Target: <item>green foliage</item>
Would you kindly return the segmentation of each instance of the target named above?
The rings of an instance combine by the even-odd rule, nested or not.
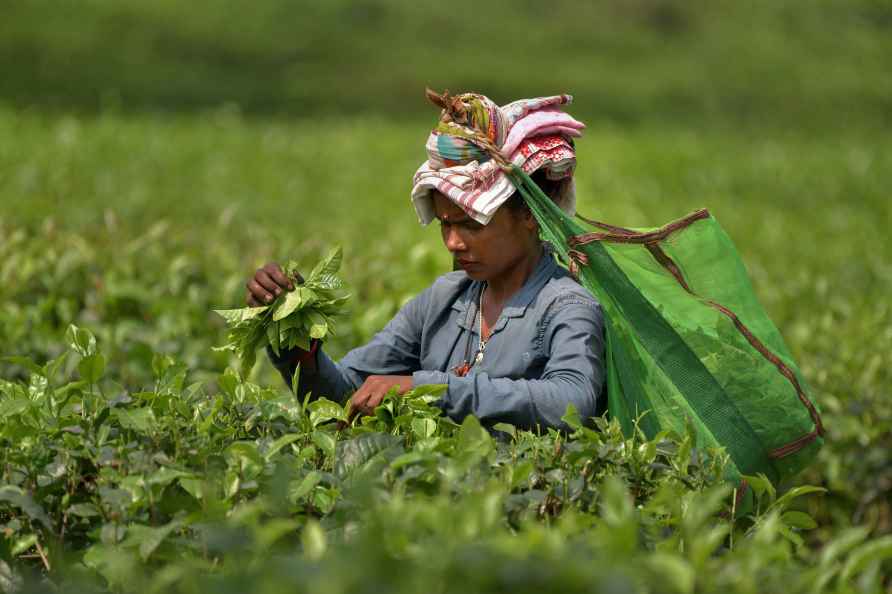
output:
[[[187,591],[219,574],[234,580],[257,579],[270,584],[281,578],[280,556],[329,573],[351,558],[376,576],[379,571],[363,553],[370,538],[383,538],[379,555],[389,562],[423,563],[431,547],[445,547],[434,579],[445,586],[462,556],[479,553],[507,562],[517,554],[553,555],[566,545],[555,542],[541,550],[535,545],[548,525],[598,558],[626,559],[614,577],[642,585],[659,583],[666,570],[680,592],[712,583],[701,571],[720,558],[735,555],[726,539],[735,530],[744,542],[762,533],[801,491],[772,501],[767,514],[743,521],[717,516],[728,502],[728,489],[721,484],[724,455],[691,450],[693,436],[661,436],[658,440],[624,439],[617,424],[599,420],[598,431],[583,426],[572,410],[567,415],[575,433],[537,435],[504,426],[492,436],[472,416],[457,426],[432,405],[443,386],[422,387],[401,397],[389,396],[373,415],[344,427],[345,408],[325,399],[299,401],[225,373],[212,385],[165,382],[174,363],[156,365],[156,390],[108,395],[92,380],[48,377],[58,361],[33,367],[29,379],[0,384],[4,418],[0,438],[2,549],[17,578],[42,565],[50,581],[67,588],[94,574],[95,584],[128,591]],[[70,355],[85,361],[100,354],[93,333],[72,325],[68,330]],[[802,543],[796,533],[811,518],[801,512],[786,512],[767,540],[783,548],[779,538]],[[886,558],[885,549],[875,547],[838,565],[837,571],[859,576]],[[638,556],[650,570],[642,583],[624,564]],[[340,588],[348,588],[353,574],[348,571]],[[78,561],[92,571],[76,571]]]
[[[256,362],[256,350],[269,346],[275,354],[296,348],[310,350],[310,340],[317,339],[322,340],[335,333],[334,317],[343,313],[343,307],[350,296],[337,293],[344,283],[336,275],[342,260],[341,248],[336,248],[314,267],[307,279],[292,291],[286,291],[271,304],[266,306],[221,310],[215,310],[229,325],[228,344],[220,349],[234,351],[241,362],[241,373],[246,378]],[[297,264],[292,262],[287,267],[285,274],[297,284]]]
[[[120,588],[192,591],[280,588],[346,591],[371,583],[403,592],[442,588],[577,590],[595,583],[648,591],[879,591],[886,586],[892,410],[884,388],[890,380],[888,244],[881,222],[888,219],[886,139],[854,136],[819,139],[731,137],[666,130],[600,131],[583,145],[579,180],[581,211],[622,224],[662,222],[707,201],[737,242],[767,308],[785,335],[821,405],[830,438],[815,464],[795,483],[773,490],[753,479],[758,497],[750,511],[726,510],[734,525],[709,511],[732,500],[703,470],[711,464],[681,436],[660,441],[620,440],[609,424],[596,442],[589,434],[533,436],[499,424],[493,438],[471,423],[459,429],[429,409],[432,395],[385,403],[373,417],[338,433],[343,408],[324,399],[297,403],[268,365],[258,365],[253,383],[225,367],[238,361],[210,348],[225,341],[226,328],[210,311],[216,303],[240,300],[247,272],[277,253],[321,254],[322,240],[354,246],[344,268],[362,306],[350,312],[326,346],[333,356],[368,339],[404,302],[450,266],[435,234],[416,227],[408,201],[393,198],[418,160],[409,129],[358,121],[333,128],[283,122],[268,126],[228,118],[205,124],[113,117],[91,120],[0,112],[0,151],[19,156],[20,167],[0,178],[0,194],[23,197],[28,208],[5,210],[0,229],[0,343],[0,422],[3,456],[0,584],[16,584],[44,572],[54,584],[121,584]],[[357,161],[372,141],[394,168],[342,175],[317,157],[334,138],[342,159]],[[788,490],[810,484],[828,491],[772,505]],[[375,218],[355,217],[365,200],[375,202]],[[202,151],[222,134],[227,139],[212,159]],[[218,201],[221,192],[249,193],[257,199]],[[299,205],[301,216],[282,216],[284,205]],[[790,243],[792,237],[822,237],[821,243]],[[154,177],[148,164],[158,162],[169,175]],[[635,504],[627,503],[612,476],[617,476]],[[298,198],[282,192],[300,178]],[[570,410],[565,420],[578,431],[581,422]],[[59,205],[52,196],[70,194],[79,198]]]
[[[637,591],[711,591],[754,592],[787,584],[795,592],[874,592],[882,584],[879,569],[892,555],[887,538],[866,541],[867,531],[846,533],[819,552],[808,551],[801,536],[815,525],[810,515],[790,508],[794,500],[820,488],[798,487],[779,497],[764,478],[748,476],[760,500],[754,515],[733,516],[729,488],[721,481],[726,455],[692,449],[694,436],[665,434],[652,441],[624,437],[617,423],[598,418],[596,430],[584,426],[571,408],[565,418],[574,433],[529,433],[503,425],[491,434],[471,416],[459,425],[443,417],[434,403],[444,386],[421,387],[400,397],[389,395],[373,415],[344,426],[347,410],[326,399],[299,400],[242,380],[228,370],[214,382],[170,384],[164,380],[178,365],[158,363],[156,390],[112,395],[76,376],[47,381],[53,360],[21,381],[0,383],[0,399],[5,411],[0,439],[2,550],[7,583],[17,580],[28,588],[109,588],[116,591],[239,591],[241,584],[315,591],[317,577],[305,582],[298,576],[316,575],[333,591],[350,591],[361,578],[408,592],[422,579],[435,589],[488,591],[510,582],[531,593],[556,578],[572,592],[607,579]],[[101,353],[91,332],[71,325],[68,355],[86,360]],[[46,573],[42,581],[30,581],[38,569]]]
[[[7,1],[0,24],[0,97],[22,107],[0,109],[0,591],[395,591],[888,592],[892,470],[892,309],[890,172],[888,7],[876,1],[693,3],[647,1],[476,6],[474,14],[433,6],[344,2],[194,6],[178,2],[98,1],[80,5]],[[325,348],[334,358],[371,337],[410,298],[451,266],[436,233],[417,226],[406,192],[435,114],[420,95],[424,85],[485,91],[499,101],[563,91],[576,95],[571,111],[590,125],[579,146],[579,212],[625,226],[656,225],[706,205],[735,240],[766,308],[784,335],[821,408],[829,437],[816,462],[791,484],[774,486],[750,476],[754,501],[744,512],[714,476],[722,456],[695,450],[685,435],[624,439],[609,421],[592,433],[568,410],[573,436],[527,434],[502,423],[486,431],[470,419],[460,427],[436,414],[430,393],[385,401],[374,416],[338,431],[344,408],[323,399],[295,401],[269,365],[258,365],[251,380],[231,370],[237,357],[210,348],[227,340],[225,324],[210,310],[242,299],[247,272],[283,253],[319,259],[324,245],[345,245],[344,272],[357,298]],[[271,110],[309,117],[272,117]]]
[[[613,0],[585,3],[570,0],[476,4],[472,12],[444,9],[439,1],[260,0],[247,4],[213,0],[194,5],[172,0],[96,0],[70,7],[46,0],[5,0],[0,33],[0,99],[18,104],[96,110],[100,108],[189,111],[227,103],[252,114],[284,113],[303,116],[368,114],[401,120],[409,114],[430,120],[434,113],[423,97],[424,86],[485,92],[500,101],[565,92],[575,95],[582,116],[626,123],[678,122],[733,125],[847,129],[889,125],[890,81],[886,58],[892,53],[892,37],[888,33],[892,10],[884,0],[751,0],[745,3],[666,0]]]

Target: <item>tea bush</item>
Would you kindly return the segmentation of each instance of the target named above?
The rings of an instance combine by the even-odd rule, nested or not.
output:
[[[415,225],[405,186],[418,158],[417,129],[371,120],[308,122],[246,120],[225,110],[188,118],[104,114],[94,117],[56,116],[0,108],[0,569],[0,586],[7,591],[364,591],[473,591],[882,592],[889,587],[892,414],[888,397],[892,317],[887,299],[892,283],[889,266],[888,137],[861,131],[827,137],[654,128],[638,131],[596,127],[580,145],[579,210],[622,225],[657,224],[707,204],[737,242],[761,299],[789,342],[823,412],[829,440],[813,466],[791,484],[775,486],[751,476],[759,500],[752,510],[740,510],[720,477],[722,453],[693,451],[687,435],[623,436],[606,420],[595,431],[578,425],[572,435],[524,433],[504,426],[490,434],[470,419],[457,427],[429,406],[433,393],[390,399],[374,418],[338,431],[343,409],[332,402],[296,399],[263,361],[246,378],[236,373],[236,359],[211,348],[224,343],[226,328],[212,310],[242,305],[245,281],[257,265],[271,259],[315,260],[332,242],[345,245],[344,273],[355,302],[327,349],[334,357],[369,338],[410,297],[451,266],[438,238]],[[359,166],[372,144],[383,167]]]
[[[72,325],[66,333],[67,351],[43,365],[17,359],[29,372],[28,380],[0,384],[3,542],[7,585],[21,580],[21,587],[107,587],[123,591],[196,591],[210,587],[234,592],[249,585],[253,590],[352,591],[363,584],[405,592],[422,587],[445,591],[557,588],[585,592],[597,584],[633,591],[763,591],[767,584],[799,591],[879,591],[881,562],[890,555],[892,537],[867,541],[867,530],[850,531],[830,541],[820,554],[809,550],[800,534],[816,525],[808,514],[790,509],[797,498],[823,489],[799,486],[778,497],[766,479],[751,478],[760,498],[754,513],[738,518],[728,486],[721,483],[724,454],[692,449],[693,436],[624,437],[616,424],[600,419],[596,430],[585,427],[571,408],[565,418],[575,432],[534,434],[497,424],[492,435],[471,416],[458,426],[430,404],[441,387],[417,389],[403,397],[388,397],[373,416],[340,430],[347,411],[326,399],[302,400],[243,380],[229,369],[211,385],[188,381],[188,368],[163,354],[153,356],[153,382],[143,391],[120,392],[103,381],[105,358],[92,332]],[[42,583],[30,571],[44,571]]]

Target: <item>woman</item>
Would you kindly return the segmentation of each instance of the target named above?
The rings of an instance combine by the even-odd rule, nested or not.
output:
[[[488,426],[503,421],[527,429],[561,428],[567,405],[573,404],[584,420],[603,410],[603,322],[599,303],[562,268],[539,238],[537,223],[489,151],[496,150],[522,168],[568,213],[575,209],[575,196],[572,175],[576,160],[572,138],[580,136],[583,125],[557,107],[572,100],[568,95],[516,101],[501,108],[484,96],[468,93],[453,97],[428,92],[428,98],[442,108],[440,121],[427,140],[428,159],[415,174],[412,199],[422,225],[438,219],[443,241],[461,270],[443,275],[400,310],[391,322],[366,345],[350,351],[340,362],[333,362],[316,343],[311,351],[296,350],[271,359],[290,386],[296,364],[302,365],[297,394],[308,393],[344,401],[352,391],[351,410],[369,415],[392,387],[399,393],[426,384],[447,384],[447,390],[437,404],[456,422],[472,413]],[[293,286],[277,264],[271,263],[258,270],[248,284],[247,304],[254,306],[267,303]]]

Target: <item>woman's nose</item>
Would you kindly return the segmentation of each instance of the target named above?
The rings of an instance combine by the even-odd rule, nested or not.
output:
[[[465,251],[466,247],[465,243],[456,229],[451,228],[446,231],[444,240],[446,248],[451,252]]]

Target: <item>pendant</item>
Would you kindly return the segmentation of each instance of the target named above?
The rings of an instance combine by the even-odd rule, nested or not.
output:
[[[465,377],[469,373],[471,366],[466,360],[462,364],[457,366],[452,369],[456,376],[461,377]]]
[[[475,366],[481,363],[484,355],[483,350],[480,350],[476,355],[473,364]]]

